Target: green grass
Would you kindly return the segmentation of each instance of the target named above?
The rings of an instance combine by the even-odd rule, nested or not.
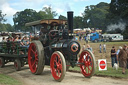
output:
[[[7,85],[21,85],[21,83],[13,78],[4,74],[0,74],[0,84]]]
[[[128,44],[128,42],[108,42],[105,44]]]
[[[114,69],[110,67],[108,67],[106,71],[99,71],[97,67],[95,73],[96,76],[104,76],[108,77],[121,78],[128,78],[128,69],[126,70],[126,74],[122,74],[122,69],[120,68],[117,70]],[[81,71],[79,67],[71,68],[70,66],[69,70],[74,71],[80,72]]]

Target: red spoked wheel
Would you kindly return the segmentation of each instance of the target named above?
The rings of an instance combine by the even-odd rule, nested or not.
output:
[[[15,59],[14,64],[14,68],[15,66],[16,71],[20,71],[21,69],[21,61],[19,59]]]
[[[5,62],[4,58],[0,57],[0,68],[4,67],[5,66]]]
[[[53,53],[51,57],[50,64],[51,71],[52,75],[56,81],[60,81],[58,82],[62,81],[65,75],[66,71],[66,66],[65,59],[62,53],[58,51],[57,51]]]
[[[82,51],[82,52],[79,59],[79,63],[81,63],[83,64],[80,64],[80,68],[83,75],[88,78],[92,77],[95,71],[95,58],[93,54],[90,50],[86,50]]]
[[[44,56],[44,51],[43,46],[40,41],[33,41],[30,45],[28,51],[28,61],[29,67],[32,73],[35,74],[41,74],[44,68],[45,61]]]

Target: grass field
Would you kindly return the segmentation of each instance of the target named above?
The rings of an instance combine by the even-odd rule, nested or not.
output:
[[[126,74],[122,74],[122,69],[120,68],[117,70],[114,69],[110,67],[108,67],[106,71],[99,71],[98,67],[97,66],[95,73],[96,76],[101,76],[108,77],[121,78],[128,78],[128,69],[126,70]],[[70,66],[69,71],[80,72],[81,72],[80,67],[71,68]]]
[[[0,74],[0,85],[2,84],[3,85],[21,85],[21,83],[13,78],[4,74]]]

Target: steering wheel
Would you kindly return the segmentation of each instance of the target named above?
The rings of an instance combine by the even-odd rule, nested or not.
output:
[[[49,33],[49,35],[51,39],[55,38],[58,33],[56,32],[58,31],[51,30]]]

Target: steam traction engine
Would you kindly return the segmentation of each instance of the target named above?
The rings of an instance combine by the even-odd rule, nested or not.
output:
[[[80,66],[81,71],[84,76],[89,78],[94,74],[95,68],[95,61],[93,53],[91,51],[87,50],[82,51],[79,58],[78,59],[77,55],[80,51],[80,44],[76,41],[72,38],[74,38],[73,33],[73,12],[69,11],[67,15],[68,15],[68,27],[67,25],[67,21],[65,20],[50,19],[45,20],[41,20],[28,23],[26,23],[26,26],[40,27],[41,29],[40,28],[39,40],[34,40],[30,45],[28,52],[28,61],[29,67],[32,73],[35,74],[41,74],[44,68],[44,65],[50,65],[51,71],[53,78],[57,81],[62,81],[69,66],[73,67],[76,66]]]

